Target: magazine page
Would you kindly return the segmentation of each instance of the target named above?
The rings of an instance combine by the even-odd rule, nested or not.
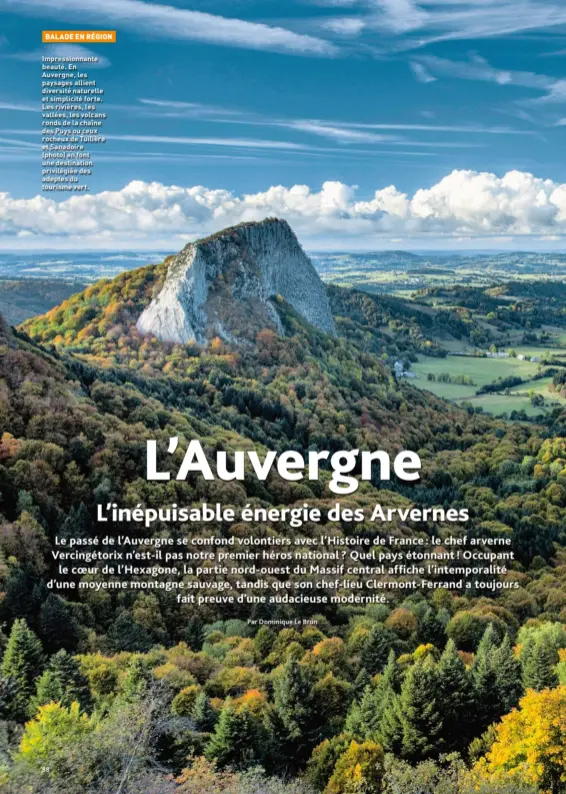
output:
[[[0,794],[566,794],[566,171],[564,166],[566,5],[552,0],[0,0]]]

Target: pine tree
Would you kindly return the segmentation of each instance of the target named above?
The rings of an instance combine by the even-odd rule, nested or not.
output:
[[[148,651],[152,645],[151,639],[145,629],[136,622],[128,611],[125,610],[121,612],[112,625],[108,633],[108,637],[113,647],[116,652],[127,651],[134,653],[143,653]]]
[[[396,659],[395,652],[391,649],[388,656],[387,663],[379,680],[379,682],[383,689],[388,690],[390,689],[395,692],[398,692],[400,687],[400,671]]]
[[[234,705],[229,697],[223,706],[214,734],[210,740],[206,747],[205,754],[208,759],[216,762],[219,768],[234,764],[235,765],[240,759],[238,758],[239,740],[239,730],[237,714]]]
[[[197,615],[190,619],[185,632],[187,643],[192,651],[197,652],[201,651],[203,646],[205,637],[204,634],[204,625],[202,619]]]
[[[496,665],[497,661],[497,649],[495,629],[490,623],[484,633],[480,642],[471,667],[471,676],[473,684],[474,698],[473,720],[474,734],[483,733],[491,723],[500,717],[502,713],[499,696]]]
[[[39,707],[48,703],[57,702],[62,703],[64,695],[64,691],[60,680],[49,670],[45,670],[38,680],[36,690],[36,695],[30,699],[29,716],[33,718]]]
[[[37,682],[36,695],[32,699],[31,703],[30,716],[33,716],[39,707],[50,702],[58,702],[68,709],[73,702],[79,702],[82,711],[90,710],[92,706],[92,700],[88,680],[81,672],[79,663],[63,649],[50,659],[48,667]]]
[[[238,711],[229,697],[224,705],[212,736],[205,749],[205,755],[208,760],[215,761],[219,768],[231,767],[236,770],[245,769],[257,764],[261,758],[264,743],[259,724],[257,720],[246,707]]]
[[[87,507],[82,501],[78,508],[71,507],[59,533],[61,537],[68,539],[73,538],[86,538],[90,536],[91,521]]]
[[[275,706],[271,703],[267,709],[264,720],[264,727],[266,734],[266,750],[263,765],[270,774],[274,774],[286,778],[295,773],[300,767],[294,743],[290,740],[284,723]]]
[[[303,668],[299,664],[296,660],[291,658],[284,666],[280,676],[274,681],[274,704],[289,737],[292,741],[301,742],[307,740],[311,727],[311,689]]]
[[[420,761],[437,755],[443,747],[442,735],[443,731],[442,696],[438,673],[433,659],[429,656],[413,665],[407,674],[402,686],[399,702],[403,732],[402,747],[402,756],[409,761]]]
[[[541,635],[536,641],[525,648],[523,652],[524,656],[523,669],[523,682],[525,689],[532,689],[539,692],[544,689],[556,687],[559,683],[557,675],[554,668],[557,662],[555,649],[549,643],[545,642],[545,638]]]
[[[352,706],[348,715],[344,729],[359,741],[374,740],[385,741],[386,749],[397,746],[400,728],[397,717],[397,709],[394,708],[396,693],[399,688],[399,671],[394,652],[391,649],[384,671],[379,677],[375,686],[368,685],[364,691],[362,698]],[[383,714],[388,710],[385,720]]]
[[[34,591],[37,580],[37,574],[33,571],[10,565],[3,584],[3,595],[0,605],[0,616],[2,620],[10,621],[14,619],[32,620],[36,615],[37,605]]]
[[[378,720],[378,724],[375,732],[373,738],[380,742],[386,752],[392,753],[394,755],[399,755],[403,747],[403,732],[402,709],[400,696],[391,690],[388,690],[379,702]]]
[[[396,636],[382,624],[378,623],[372,629],[362,649],[360,660],[362,665],[367,671],[372,676],[379,672],[381,672],[387,663],[390,651],[396,640]]]
[[[14,621],[2,663],[2,676],[10,681],[11,689],[6,707],[6,717],[18,721],[24,721],[28,715],[30,701],[35,689],[35,679],[41,675],[44,663],[43,649],[40,641],[33,631],[29,629],[24,619]]]
[[[276,637],[275,633],[267,626],[262,626],[258,631],[254,639],[254,657],[260,665],[265,662],[272,650]]]
[[[130,663],[125,677],[122,684],[122,694],[125,701],[133,702],[142,697],[147,693],[153,680],[153,673],[142,656],[135,656]]]
[[[509,636],[507,634],[495,654],[494,665],[495,663],[498,698],[501,705],[502,714],[509,713],[513,708],[517,706],[523,693],[521,670],[521,664],[514,652]]]
[[[191,715],[194,722],[196,730],[205,733],[213,732],[217,719],[217,714],[212,706],[208,697],[202,689],[197,696],[192,711]]]
[[[356,677],[353,686],[353,695],[356,700],[360,700],[363,696],[367,687],[371,685],[371,677],[365,668],[362,668]]]
[[[430,643],[438,648],[442,648],[446,641],[446,634],[444,625],[439,619],[437,613],[430,607],[426,613],[418,629],[417,635],[419,643],[426,644]]]
[[[62,649],[69,651],[76,650],[80,637],[80,627],[73,613],[71,606],[62,598],[54,594],[50,593],[41,608],[39,619],[39,632],[47,654],[53,654]]]
[[[443,725],[442,736],[446,750],[462,750],[467,744],[471,733],[466,728],[470,714],[473,697],[471,690],[471,684],[467,670],[457,651],[453,640],[449,640],[438,664],[437,669],[442,700],[443,714]]]
[[[373,737],[377,728],[376,713],[376,698],[372,686],[368,685],[359,701],[353,703],[347,716],[344,731],[360,742]]]
[[[276,719],[271,721],[270,731],[272,738],[283,758],[288,769],[295,771],[303,767],[316,743],[318,720],[313,708],[313,687],[305,669],[292,657],[285,664],[274,682],[274,707]]]

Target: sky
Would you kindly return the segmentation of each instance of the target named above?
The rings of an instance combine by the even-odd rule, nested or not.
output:
[[[234,223],[275,215],[287,218],[309,248],[355,249],[412,248],[517,248],[566,250],[566,73],[566,1],[557,0],[177,0],[173,3],[121,0],[0,0],[0,248],[10,249],[177,247],[183,242]],[[41,193],[41,54],[59,54],[67,45],[41,45],[41,29],[86,29],[117,29],[117,43],[89,47],[101,60],[94,76],[105,90],[106,144],[93,150],[96,164],[88,195]]]

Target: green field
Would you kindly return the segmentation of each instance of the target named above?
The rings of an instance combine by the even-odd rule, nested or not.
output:
[[[459,402],[468,401],[487,412],[497,415],[523,410],[531,417],[547,411],[553,404],[565,403],[564,399],[549,389],[552,381],[550,377],[532,380],[540,370],[540,365],[535,362],[513,358],[504,359],[454,356],[443,358],[435,358],[420,356],[418,361],[411,366],[417,377],[412,381],[416,386],[430,391],[440,397]],[[500,378],[506,378],[512,376],[521,377],[525,382],[510,389],[509,394],[497,393],[477,395],[477,389]],[[426,378],[430,372],[437,377],[444,373],[448,373],[453,377],[460,375],[470,377],[474,385],[469,385],[431,381]],[[517,352],[526,356],[542,356],[546,350],[539,348],[522,346],[515,348]],[[540,394],[545,401],[545,406],[532,406],[530,399],[530,393]]]
[[[545,412],[545,406],[532,406],[528,396],[497,394],[489,394],[474,398],[470,401],[474,407],[481,407],[485,412],[497,416],[505,413],[509,414],[514,411],[519,411],[524,410],[528,416],[537,416]]]
[[[539,365],[526,360],[522,361],[517,358],[500,359],[458,356],[448,356],[444,358],[435,358],[420,356],[419,361],[412,366],[419,379],[426,379],[429,372],[437,376],[447,372],[453,376],[462,375],[471,377],[474,382],[475,387],[463,386],[467,393],[475,393],[476,389],[501,377],[519,376],[526,380],[536,375],[539,369]],[[430,390],[436,393],[436,388],[442,388],[453,384],[447,384],[427,381]]]

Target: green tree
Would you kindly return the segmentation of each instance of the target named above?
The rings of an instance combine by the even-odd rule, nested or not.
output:
[[[130,613],[124,609],[119,615],[112,625],[108,635],[110,640],[116,652],[125,651],[136,653],[146,652],[151,648],[152,643],[148,633],[137,623],[133,619]]]
[[[6,717],[18,721],[24,721],[28,715],[30,701],[35,689],[35,680],[41,675],[44,664],[44,657],[41,642],[23,619],[19,619],[14,622],[2,662],[2,676],[10,681],[10,691],[6,708]]]
[[[192,711],[191,715],[197,730],[205,733],[212,732],[216,723],[218,715],[212,706],[208,697],[202,689],[197,695]]]
[[[92,706],[92,700],[88,681],[81,671],[79,663],[69,654],[62,649],[50,659],[48,666],[37,682],[36,696],[31,701],[32,708],[31,713],[32,717],[39,707],[51,702],[58,702],[67,709],[74,702],[78,702],[82,711],[90,710]]]
[[[280,674],[274,682],[274,705],[285,728],[289,738],[298,743],[308,740],[312,725],[313,716],[311,703],[312,693],[309,680],[304,669],[295,659],[291,658],[285,664]]]
[[[352,685],[330,672],[317,681],[312,688],[312,702],[314,722],[313,726],[315,733],[312,740],[317,743],[323,739],[340,733],[343,727],[347,711],[351,701]]]
[[[446,641],[446,633],[444,625],[440,620],[436,611],[430,607],[426,612],[418,628],[417,635],[418,641],[422,644],[433,644],[438,648],[442,648]]]
[[[446,750],[456,749],[461,750],[466,746],[470,734],[465,729],[470,713],[472,702],[471,682],[465,666],[457,651],[453,640],[449,640],[438,664],[437,670],[442,701],[443,720],[442,736]]]
[[[399,695],[391,690],[388,690],[380,706],[378,724],[374,736],[381,744],[386,751],[397,755],[401,753],[403,747],[404,731],[401,699]]]
[[[129,665],[121,687],[121,693],[124,699],[131,702],[143,697],[147,692],[154,681],[153,674],[145,659],[141,656],[134,656]]]
[[[521,676],[521,665],[519,660],[515,654],[509,636],[506,634],[500,646],[495,653],[494,658],[498,695],[502,713],[508,713],[513,708],[517,706],[523,691]]]
[[[376,716],[376,700],[372,686],[368,685],[359,701],[353,703],[348,713],[345,724],[345,732],[360,741],[373,736],[377,728]]]
[[[201,651],[205,639],[204,632],[204,625],[202,620],[197,614],[189,620],[185,634],[187,643],[192,650],[196,652]]]
[[[365,668],[362,668],[357,675],[353,685],[353,695],[356,700],[360,700],[362,697],[367,687],[367,686],[371,686],[371,677]]]
[[[273,700],[274,708],[268,712],[267,720],[268,730],[272,744],[272,751],[278,760],[279,768],[289,773],[294,773],[304,766],[319,735],[319,722],[313,702],[313,682],[307,668],[293,658],[289,658],[275,678],[273,685]]]
[[[479,644],[478,649],[471,666],[471,674],[474,692],[474,699],[473,722],[475,729],[475,733],[483,733],[491,723],[495,721],[502,713],[498,688],[497,655],[496,633],[493,625],[489,624],[485,631]]]
[[[410,668],[403,683],[399,703],[400,707],[403,733],[402,750],[403,757],[410,761],[424,760],[437,754],[443,748],[443,730],[442,695],[441,684],[436,666],[432,657],[428,656],[423,661],[419,661]]]
[[[260,664],[265,661],[273,649],[276,636],[274,632],[267,626],[261,626],[254,638],[254,654],[257,661]]]
[[[76,650],[81,636],[80,626],[74,615],[72,608],[65,600],[51,592],[40,609],[39,624],[39,632],[47,654],[53,654],[62,649],[69,651]]]
[[[249,768],[258,764],[263,753],[264,745],[258,721],[246,707],[238,711],[229,697],[222,708],[213,734],[205,749],[205,755],[208,760],[215,761],[219,769],[228,767],[238,770]]]
[[[367,671],[372,676],[382,671],[388,660],[389,654],[396,640],[395,634],[388,629],[381,623],[377,623],[372,629],[363,646],[360,659],[362,665]]]
[[[399,688],[399,672],[394,652],[390,651],[387,663],[383,672],[378,678],[376,685],[367,687],[359,703],[354,704],[349,713],[346,723],[345,730],[360,740],[377,739],[387,751],[393,752],[400,747],[402,731],[399,715],[398,700],[397,692]]]
[[[544,636],[540,636],[533,642],[527,643],[522,653],[523,684],[525,689],[532,689],[538,692],[548,688],[552,688],[558,685],[559,681],[555,670],[555,666],[557,662],[557,655],[553,647],[546,641]]]
[[[81,502],[78,508],[72,506],[61,528],[60,536],[67,539],[74,538],[86,538],[90,536],[91,522],[88,510],[85,504]]]
[[[468,611],[459,611],[450,620],[446,628],[446,633],[449,638],[453,640],[458,649],[469,652],[475,651],[479,644],[486,628],[486,621],[481,617]]]

